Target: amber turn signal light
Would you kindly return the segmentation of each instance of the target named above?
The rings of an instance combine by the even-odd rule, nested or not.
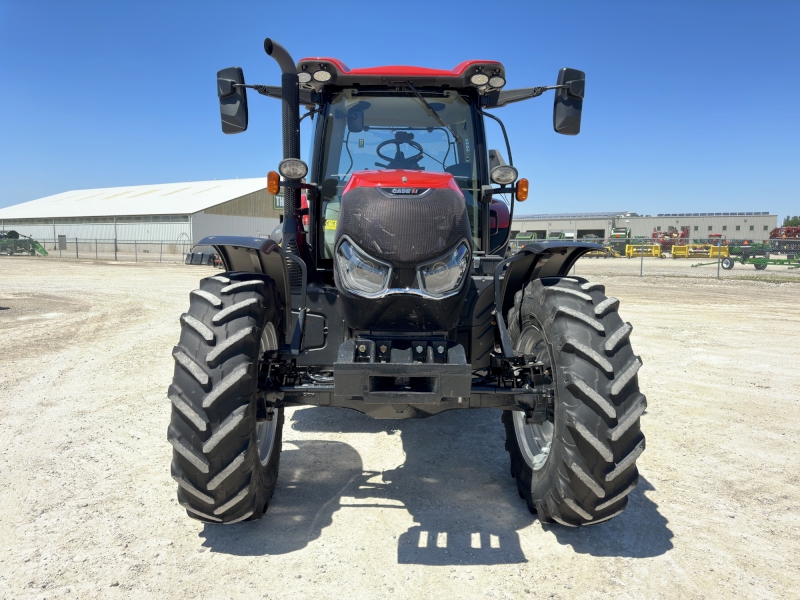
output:
[[[267,190],[269,193],[274,195],[279,193],[280,189],[280,177],[278,173],[274,171],[270,171],[267,176]]]
[[[526,200],[528,198],[529,188],[529,183],[527,179],[523,178],[518,180],[516,188],[516,199],[521,202]]]

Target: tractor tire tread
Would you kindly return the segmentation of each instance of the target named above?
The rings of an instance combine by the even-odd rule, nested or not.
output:
[[[531,281],[514,296],[514,304],[508,312],[508,329],[512,342],[516,342],[524,328],[530,324],[543,329],[555,369],[558,390],[552,447],[545,464],[537,473],[526,463],[517,440],[512,411],[505,411],[503,417],[506,433],[506,448],[510,455],[512,476],[529,509],[535,511],[541,522],[575,526],[604,522],[622,512],[638,482],[637,460],[646,447],[640,428],[640,419],[647,405],[645,396],[638,390],[638,375],[642,362],[633,352],[630,344],[631,326],[620,319],[618,299],[606,297],[604,287],[576,277],[562,278],[550,277]]]
[[[186,510],[189,517],[208,523],[225,524],[257,519],[263,515],[274,492],[278,473],[284,409],[276,409],[275,445],[270,459],[264,465],[259,461],[256,428],[256,383],[260,333],[267,323],[272,323],[280,337],[283,312],[275,283],[269,277],[250,273],[224,273],[203,279],[198,290],[190,292],[190,308],[181,318],[181,338],[173,353],[175,364],[174,378],[168,394],[172,409],[167,438],[174,448],[171,474],[177,485],[178,503]]]

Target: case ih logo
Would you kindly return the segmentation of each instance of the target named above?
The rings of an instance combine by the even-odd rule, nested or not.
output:
[[[423,195],[429,191],[429,188],[421,188],[399,187],[393,188],[379,188],[384,194],[394,196],[419,196]]]

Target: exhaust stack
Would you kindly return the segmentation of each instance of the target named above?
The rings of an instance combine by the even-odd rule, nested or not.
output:
[[[285,47],[267,37],[264,41],[265,52],[277,62],[282,71],[281,84],[283,158],[300,158],[299,105],[299,82],[295,63]],[[300,190],[296,188],[284,187],[284,218],[282,232],[283,248],[286,253],[301,257],[300,247],[305,245],[304,233],[298,213],[300,208]],[[302,274],[298,265],[293,261],[287,263],[291,286],[300,285]]]

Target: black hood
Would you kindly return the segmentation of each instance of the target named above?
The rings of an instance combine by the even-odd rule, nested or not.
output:
[[[434,260],[453,250],[460,242],[465,241],[472,256],[472,237],[464,197],[451,187],[422,189],[418,188],[356,187],[343,194],[336,233],[335,246],[345,236],[373,258],[391,265],[393,272],[388,288],[411,288],[411,293],[390,295],[382,298],[368,299],[351,293],[341,283],[336,269],[336,283],[343,298],[348,326],[359,329],[381,329],[397,331],[416,331],[447,330],[455,326],[468,285],[464,280],[460,293],[448,298],[436,299],[420,297],[412,291],[418,290],[417,269],[421,264]]]

